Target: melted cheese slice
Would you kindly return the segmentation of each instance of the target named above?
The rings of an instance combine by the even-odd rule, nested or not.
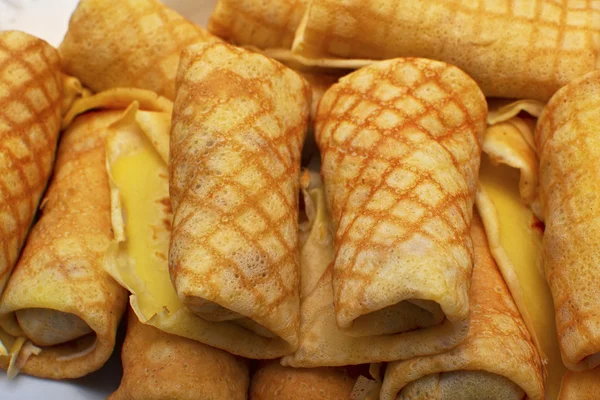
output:
[[[164,312],[175,313],[184,307],[177,296],[170,281],[167,261],[172,217],[168,189],[168,167],[157,150],[148,138],[149,134],[144,132],[137,119],[161,118],[157,113],[140,111],[135,107],[130,107],[129,116],[122,119],[107,140],[107,165],[111,178],[111,190],[112,220],[116,241],[113,245],[107,261],[106,268],[109,273],[131,292],[130,303],[140,321],[146,323],[158,313]],[[152,124],[145,124],[146,128]]]

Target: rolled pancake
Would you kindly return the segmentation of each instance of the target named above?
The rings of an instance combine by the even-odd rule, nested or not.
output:
[[[597,399],[600,392],[600,368],[596,368],[591,370],[577,372],[573,371],[568,371],[562,380],[561,390],[557,400],[592,400]]]
[[[475,215],[471,229],[475,258],[471,289],[471,307],[469,332],[466,339],[454,349],[441,353],[388,364],[381,393],[381,400],[416,399],[544,399],[544,380],[541,360],[530,335],[491,255],[480,218]]]
[[[600,255],[597,250],[599,245],[600,217],[600,172],[598,127],[600,123],[600,72],[594,72],[578,79],[558,91],[552,98],[540,117],[536,132],[537,149],[540,160],[540,195],[543,219],[546,225],[542,247],[542,261],[554,302],[557,328],[562,359],[569,369],[578,370],[590,369],[600,365]]]
[[[236,400],[245,400],[248,391],[249,375],[247,362],[228,353],[189,339],[169,334],[151,326],[140,322],[134,312],[130,311],[128,317],[127,332],[123,346],[121,356],[123,367],[123,377],[118,390],[109,396],[108,400],[163,400],[167,399],[188,400],[198,399],[209,400],[227,399]]]
[[[293,41],[296,30],[305,11],[308,0],[272,0],[267,2],[260,0],[219,0],[214,8],[207,25],[209,31],[219,37],[238,45],[252,45],[262,49],[267,48],[279,48],[290,49]]]
[[[527,98],[547,101],[554,92],[570,81],[600,66],[600,9],[590,3],[556,2],[544,0],[491,1],[483,0],[349,0],[341,2],[337,0],[312,0],[299,27],[293,46],[293,53],[312,59],[340,57],[355,59],[385,59],[403,56],[420,57],[440,60],[458,66],[472,77],[489,97]]]
[[[0,177],[0,242],[2,246],[0,261],[0,295],[3,290],[12,270],[15,265],[31,225],[40,200],[52,170],[60,126],[61,110],[63,98],[59,55],[54,48],[42,40],[21,32],[13,31],[0,32]]]
[[[174,105],[171,133],[170,164],[170,194],[173,210],[173,226],[169,254],[170,277],[181,301],[197,315],[208,321],[235,324],[245,328],[249,335],[263,336],[276,346],[283,344],[286,349],[281,355],[294,350],[298,342],[299,311],[298,199],[300,158],[310,108],[310,88],[302,78],[290,69],[264,56],[224,44],[197,44],[183,51],[177,79],[177,95]],[[262,351],[257,347],[255,357]]]
[[[440,325],[446,319],[465,335],[468,312],[468,293],[473,260],[469,229],[475,195],[481,148],[480,142],[485,126],[487,104],[475,82],[457,68],[441,62],[422,59],[395,59],[377,63],[346,76],[326,92],[319,105],[316,120],[316,138],[322,157],[322,174],[333,225],[335,252],[333,283],[337,325],[350,335],[366,336],[407,332]],[[456,345],[463,337],[455,335],[444,342],[449,347]],[[431,348],[423,347],[416,351],[431,352]]]
[[[352,392],[355,380],[342,368],[294,368],[281,366],[277,360],[263,363],[254,374],[251,380],[249,400],[274,400],[278,399],[297,400],[349,400]]]
[[[112,111],[99,113],[88,113],[77,118],[63,134],[58,151],[54,175],[41,206],[41,215],[31,232],[18,263],[9,280],[0,303],[0,326],[15,338],[23,337],[42,349],[39,355],[31,355],[21,370],[35,376],[57,379],[80,377],[98,369],[107,361],[113,351],[116,331],[126,303],[126,292],[103,270],[104,257],[113,238],[110,216],[110,192],[105,164],[104,143],[108,125],[119,119],[123,112]]]
[[[489,126],[484,136],[483,146],[484,152],[482,159],[476,204],[484,225],[491,252],[544,362],[546,377],[546,399],[557,399],[561,380],[566,370],[561,359],[558,342],[552,296],[539,260],[544,226],[538,219],[532,209],[539,209],[537,190],[538,159],[535,150],[534,134],[535,121],[525,115],[519,115],[519,111],[526,111],[533,117],[538,117],[542,110],[537,104],[527,101],[519,101],[501,106],[491,104],[488,119]]]
[[[101,0],[81,0],[71,17],[67,33],[59,49],[64,71],[80,79],[84,85],[97,92],[117,87],[133,87],[151,90],[170,99],[174,99],[174,82],[181,51],[190,44],[207,41],[218,41],[218,39],[156,0],[129,0],[123,1]]]
[[[112,132],[107,140],[107,165],[111,178],[112,221],[116,239],[107,255],[105,267],[106,271],[131,292],[130,303],[139,320],[166,332],[202,342],[241,355],[253,357],[274,358],[284,353],[287,345],[284,341],[273,342],[270,338],[252,334],[246,329],[235,323],[209,321],[196,315],[181,302],[170,280],[167,257],[173,216],[169,194],[168,160],[172,105],[166,99],[144,95],[137,90],[124,92],[122,88],[101,93],[78,102],[66,118],[91,105],[103,107],[135,100],[119,123],[112,125]],[[322,229],[312,229],[313,221],[325,212],[317,204],[323,204],[323,193],[304,179],[303,187],[306,215],[300,227],[301,259],[322,260],[318,246],[331,243],[329,232]],[[309,286],[313,275],[319,277],[326,266],[312,263],[302,272],[303,288]],[[107,100],[107,95],[111,102],[103,105]]]
[[[308,368],[327,366],[344,366],[411,358],[424,352],[433,353],[444,351],[460,342],[466,333],[466,325],[455,326],[446,319],[442,324],[429,328],[389,335],[350,336],[340,330],[336,324],[332,282],[333,244],[331,238],[331,225],[324,199],[322,183],[318,175],[311,171],[309,175],[303,177],[304,199],[310,194],[306,207],[307,223],[300,224],[302,287],[301,322],[299,347],[293,354],[283,357],[280,363],[285,366]],[[376,372],[377,368],[371,374],[376,380],[358,377],[352,399],[361,400],[376,400],[381,382]],[[315,285],[315,277],[320,277]],[[303,230],[310,226],[308,232]],[[311,179],[308,184],[305,179]]]

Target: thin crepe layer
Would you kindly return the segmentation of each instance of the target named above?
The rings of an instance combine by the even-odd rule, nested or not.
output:
[[[321,99],[325,93],[331,86],[337,82],[342,75],[340,74],[329,74],[303,71],[298,72],[303,76],[310,85],[312,90],[311,112],[311,116],[313,119],[316,115],[318,105]]]
[[[251,45],[260,48],[282,48],[287,49],[291,48],[296,30],[305,11],[308,0],[272,0],[267,2],[259,0],[218,0],[208,22],[208,30],[215,35],[238,45]]]
[[[301,256],[302,286],[301,325],[299,347],[295,352],[282,358],[281,365],[308,368],[327,366],[344,366],[379,362],[410,358],[423,354],[438,353],[456,345],[466,336],[467,324],[452,325],[447,319],[441,324],[430,328],[390,335],[380,335],[357,337],[348,335],[340,330],[336,324],[333,295],[332,278],[333,243],[331,237],[331,226],[324,199],[324,192],[321,181],[317,174],[311,171],[309,175],[305,175],[302,180],[306,205],[307,222],[300,225]],[[365,378],[357,380],[353,397],[359,400],[378,399],[378,388],[380,384],[377,374],[373,370],[374,381]],[[315,277],[321,277],[315,284]]]
[[[140,322],[134,312],[129,311],[127,331],[121,355],[123,366],[123,377],[118,390],[109,396],[108,400],[161,400],[165,399],[192,400],[196,399],[211,400],[227,399],[236,400],[246,400],[249,381],[248,364],[242,360],[228,353],[189,339],[170,334]]]
[[[328,266],[333,260],[333,239],[329,224],[323,222],[329,220],[322,180],[317,172],[308,169],[303,172],[301,179],[301,185],[304,204],[304,215],[307,219],[299,225],[300,260],[301,282],[300,299],[304,300],[315,288]]]
[[[61,108],[61,113],[63,116],[69,111],[76,100],[86,97],[90,96],[91,92],[87,89],[83,87],[81,83],[77,78],[63,74],[62,75],[63,98]]]
[[[592,400],[597,399],[600,392],[600,368],[596,368],[591,370],[577,372],[573,371],[568,371],[562,380],[561,389],[557,400]]]
[[[21,32],[13,31],[0,32],[0,214],[0,295],[3,290],[12,270],[15,265],[31,225],[40,200],[52,170],[60,126],[62,100],[62,77],[60,71],[60,60],[57,50],[42,40]]]
[[[468,314],[468,292],[473,260],[469,229],[475,195],[481,148],[480,142],[485,126],[487,107],[483,94],[472,80],[458,68],[436,61],[421,59],[395,59],[377,63],[346,76],[326,92],[319,105],[316,120],[316,139],[322,155],[322,173],[333,224],[335,251],[333,282],[337,325],[350,334],[364,336],[402,332],[439,325],[445,320],[457,325],[465,324]],[[447,339],[449,348],[459,342]]]
[[[348,400],[353,389],[355,380],[342,368],[294,368],[281,366],[277,360],[262,364],[252,377],[249,400],[275,400],[279,399],[294,400]]]
[[[455,398],[476,399],[490,398],[513,399],[544,399],[544,382],[541,360],[529,333],[490,253],[481,220],[475,215],[471,229],[475,258],[471,289],[471,304],[469,334],[463,342],[448,352],[391,363],[387,367],[381,393],[381,400],[409,399],[429,399]]]
[[[598,127],[600,123],[600,72],[594,72],[578,79],[558,91],[552,98],[543,112],[537,125],[536,140],[540,164],[540,192],[542,212],[546,226],[543,240],[542,259],[546,275],[554,301],[557,328],[562,359],[567,367],[574,370],[590,369],[600,365],[600,295],[600,255],[597,250],[600,245],[600,192],[600,172]]]
[[[532,192],[537,198],[537,175],[538,161],[533,142],[534,125],[518,115],[521,109],[537,117],[541,111],[541,107],[528,101],[519,101],[496,108],[492,103],[488,119],[490,124],[485,134],[483,144],[484,153],[479,176],[479,185],[476,204],[485,228],[491,252],[543,359],[546,373],[546,398],[555,399],[558,395],[561,379],[565,372],[559,350],[552,297],[539,260],[542,240],[543,226],[531,209],[538,201],[529,205]]]
[[[267,57],[225,44],[196,44],[183,52],[178,74],[171,133],[170,174],[170,194],[173,210],[173,228],[169,252],[170,275],[178,296],[186,306],[207,321],[232,323],[247,328],[248,334],[263,336],[275,344],[285,342],[288,352],[295,348],[298,340],[299,309],[298,199],[300,158],[310,107],[310,87],[298,74]],[[257,356],[262,349],[255,349]]]
[[[110,220],[110,192],[104,159],[104,143],[107,126],[119,118],[122,112],[89,113],[77,118],[64,133],[58,151],[54,175],[41,206],[41,215],[30,234],[19,261],[8,282],[0,304],[1,327],[15,338],[23,337],[42,347],[39,355],[31,355],[21,370],[31,375],[56,379],[80,377],[100,368],[112,354],[118,324],[126,305],[126,292],[104,270],[102,265],[105,254],[113,237]]]
[[[404,56],[421,57],[441,60],[457,66],[472,76],[486,95],[492,97],[529,98],[545,101],[564,84],[600,66],[600,9],[590,3],[552,2],[544,0],[519,0],[510,2],[478,0],[349,0],[342,2],[335,0],[313,0],[307,10],[294,41],[293,53],[313,59],[338,57],[356,59],[383,59]]]
[[[84,85],[97,92],[117,87],[133,87],[151,90],[170,99],[174,99],[175,79],[180,54],[183,49],[193,43],[219,40],[156,0],[126,0],[122,1],[102,0],[81,0],[77,8],[72,15],[67,33],[60,48],[64,71],[79,78]]]

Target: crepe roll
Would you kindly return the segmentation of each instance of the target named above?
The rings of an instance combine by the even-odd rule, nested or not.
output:
[[[594,72],[578,79],[561,89],[553,96],[540,117],[536,132],[537,151],[540,158],[540,196],[545,229],[542,247],[542,260],[554,302],[558,335],[562,358],[567,367],[574,370],[590,369],[600,365],[600,296],[598,296],[600,284],[600,255],[597,250],[600,243],[600,184],[599,137],[598,128],[600,121],[600,72]]]
[[[297,345],[299,321],[299,281],[298,204],[300,157],[310,109],[310,89],[307,83],[293,71],[267,57],[224,44],[197,44],[183,51],[177,79],[177,91],[171,128],[170,157],[170,195],[173,211],[173,226],[169,254],[169,264],[171,279],[181,301],[197,315],[208,321],[219,322],[231,321],[254,334],[287,344],[289,352]]]
[[[333,283],[337,326],[349,335],[366,336],[407,332],[440,325],[446,320],[458,326],[466,324],[469,307],[468,295],[473,259],[469,229],[474,201],[487,108],[483,95],[473,80],[457,68],[441,62],[423,59],[393,59],[372,65],[344,77],[327,91],[321,101],[316,115],[316,138],[322,157],[322,174],[333,225],[335,252]],[[463,338],[455,337],[445,342],[448,347],[455,345]]]
[[[71,17],[68,30],[60,47],[63,68],[65,72],[80,79],[83,84],[96,92],[118,87],[133,87],[151,90],[170,99],[174,98],[174,82],[181,51],[190,44],[199,42],[220,40],[156,0],[129,0],[123,1],[101,0],[81,0]]]
[[[80,377],[98,369],[109,359],[114,347],[116,330],[126,305],[126,291],[103,270],[104,257],[113,238],[110,215],[110,191],[105,164],[104,143],[108,125],[120,118],[121,110],[95,113],[87,113],[77,118],[64,133],[58,151],[54,175],[41,206],[40,217],[29,236],[18,263],[9,280],[0,302],[0,327],[15,338],[23,338],[40,349],[39,354],[30,356],[21,368],[23,372],[35,376],[57,379]]]
[[[120,385],[116,392],[109,396],[107,400],[158,400],[175,399],[180,400],[211,399],[246,400],[249,381],[248,365],[246,361],[228,353],[189,339],[166,333],[152,326],[141,323],[134,312],[130,311],[128,316],[127,331],[121,354],[123,369],[123,377]]]
[[[33,220],[34,216],[52,170],[60,126],[63,93],[59,54],[54,48],[42,40],[21,32],[13,31],[0,32],[0,242],[2,246],[0,253],[0,295],[4,288],[18,257]]]
[[[562,380],[560,393],[557,400],[592,400],[597,399],[600,392],[600,368],[596,368],[591,370],[577,372],[573,371],[568,371]]]
[[[453,64],[464,70],[478,83],[485,95],[490,97],[525,98],[547,101],[559,88],[576,78],[600,67],[600,10],[595,3],[539,0],[492,1],[482,0],[361,0],[312,0],[298,29],[293,46],[293,53],[310,58],[385,59],[403,56],[431,58]]]
[[[215,35],[238,45],[251,45],[260,48],[291,48],[296,30],[304,13],[309,0],[272,0],[267,2],[260,0],[219,0],[216,5],[210,17],[208,24],[208,30]]]
[[[252,377],[249,400],[275,400],[279,399],[296,400],[349,400],[355,381],[344,368],[294,368],[281,366],[278,360],[263,363]]]
[[[544,380],[541,359],[529,333],[491,255],[480,218],[475,215],[471,230],[474,245],[475,263],[472,279],[470,325],[467,338],[454,349],[437,354],[390,363],[386,370],[381,393],[381,400],[412,399],[436,400],[440,399],[532,399],[544,400]]]

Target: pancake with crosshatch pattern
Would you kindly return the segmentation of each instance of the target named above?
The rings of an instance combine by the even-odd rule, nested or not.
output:
[[[104,142],[109,125],[121,118],[122,110],[83,114],[75,119],[63,133],[51,182],[41,206],[40,218],[31,231],[18,263],[9,280],[0,304],[0,327],[15,339],[24,338],[38,347],[38,352],[20,360],[9,372],[9,377],[20,369],[25,373],[36,376],[57,379],[80,377],[98,369],[108,360],[114,348],[116,331],[126,304],[126,291],[105,272],[103,266],[105,255],[113,238],[110,215],[110,191],[105,162]],[[8,347],[12,343],[3,343]]]
[[[219,0],[216,5],[210,17],[207,28],[211,33],[237,45],[252,45],[261,49],[270,48],[280,48],[287,49],[291,48],[296,30],[304,13],[309,0],[272,0],[267,2],[260,0]]]
[[[397,59],[378,63],[344,77],[325,94],[318,109],[316,120],[316,136],[322,157],[322,172],[332,218],[336,253],[334,267],[334,288],[337,322],[341,329],[357,336],[395,333],[439,324],[446,318],[455,324],[464,321],[468,313],[468,283],[472,267],[472,249],[468,230],[472,213],[487,106],[484,97],[473,81],[458,68],[439,62],[422,59]]]
[[[18,31],[0,32],[0,214],[0,240],[2,247],[0,254],[0,295],[4,288],[17,259],[31,225],[44,189],[51,174],[60,126],[62,98],[62,81],[59,55],[54,48],[42,40]]]
[[[600,1],[596,0],[578,2],[541,0],[360,0],[313,0],[308,7],[297,33],[292,50],[294,54],[310,58],[383,59],[405,56],[430,58],[454,64],[470,75],[479,85],[486,96],[541,100],[546,102],[554,92],[573,79],[600,67]]]
[[[171,130],[170,193],[173,210],[173,227],[169,255],[170,275],[179,297],[188,308],[204,319],[228,327],[231,337],[253,337],[266,341],[266,346],[244,346],[240,339],[228,345],[227,350],[253,358],[281,356],[294,350],[298,343],[299,305],[298,195],[299,189],[300,157],[310,110],[310,88],[306,81],[293,71],[266,57],[227,44],[196,44],[183,51],[179,69]]]
[[[390,363],[386,370],[380,400],[422,400],[467,399],[544,400],[544,377],[541,360],[532,339],[491,254],[480,217],[475,214],[471,228],[471,234],[474,245],[475,263],[473,275],[469,334],[466,339],[455,348],[446,352]]]
[[[592,72],[574,81],[560,89],[547,104],[539,119],[536,132],[536,143],[540,164],[539,175],[542,216],[545,226],[542,248],[542,261],[554,302],[557,330],[562,358],[567,368],[574,370],[590,369],[600,365],[600,254],[597,249],[600,244],[600,187],[599,183],[600,169],[599,155],[600,137],[598,133],[600,122],[600,72]]]
[[[469,233],[479,165],[480,141],[485,125],[487,105],[481,92],[473,81],[459,69],[440,62],[421,59],[395,59],[378,63],[343,77],[325,93],[316,115],[316,137],[322,156],[321,170],[333,226],[335,257],[333,268],[324,274],[316,288],[303,302],[300,348],[293,354],[283,358],[283,364],[294,366],[344,365],[395,360],[442,351],[457,345],[467,335],[468,295],[472,265],[472,248]]]
[[[97,92],[116,87],[133,87],[151,90],[170,99],[174,97],[174,82],[181,51],[190,44],[207,41],[220,41],[205,30],[189,21],[157,0],[82,0],[71,17],[67,33],[59,49],[65,71],[81,80],[84,85]]]

